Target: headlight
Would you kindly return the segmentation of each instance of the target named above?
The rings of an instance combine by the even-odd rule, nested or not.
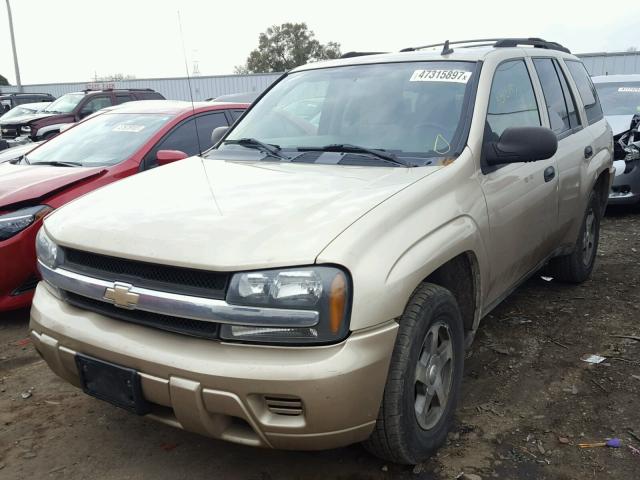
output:
[[[59,263],[59,251],[58,247],[46,233],[44,227],[41,227],[36,237],[36,252],[38,260],[48,267],[51,268],[56,268]]]
[[[6,240],[20,232],[36,221],[43,217],[53,209],[46,205],[40,205],[38,206],[25,208],[6,214],[0,216],[0,241]]]
[[[24,126],[20,128],[20,133],[25,134],[30,134],[31,132],[31,127],[29,126]]]
[[[257,307],[318,311],[319,315],[318,325],[310,327],[264,327],[223,325],[220,334],[222,339],[262,343],[307,344],[317,344],[337,342],[345,338],[348,333],[351,296],[350,280],[345,272],[335,267],[317,266],[241,273],[235,274],[231,280],[226,299],[229,304]]]

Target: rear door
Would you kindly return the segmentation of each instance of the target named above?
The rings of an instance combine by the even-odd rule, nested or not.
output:
[[[489,302],[497,301],[544,260],[551,249],[551,238],[557,224],[558,203],[557,192],[556,158],[526,163],[508,164],[490,167],[484,163],[480,180],[487,204],[490,227],[490,240],[488,244],[492,265],[488,296]],[[490,91],[485,130],[485,142],[497,140],[506,128],[525,126],[542,126],[541,113],[544,109],[541,99],[536,96],[531,78],[532,74],[524,58],[506,60],[497,66]]]
[[[558,227],[554,235],[554,244],[560,244],[575,223],[577,212],[582,209],[583,197],[581,192],[582,176],[582,166],[585,160],[585,149],[591,144],[592,138],[581,117],[575,97],[568,83],[567,73],[557,59],[551,58],[532,58],[543,93],[547,109],[547,118],[550,128],[556,133],[558,140],[558,150],[556,154],[559,183],[558,198]]]

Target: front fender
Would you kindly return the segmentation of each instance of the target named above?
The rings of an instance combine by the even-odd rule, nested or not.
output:
[[[352,330],[367,328],[401,316],[412,293],[423,280],[449,260],[459,255],[471,252],[476,260],[479,280],[478,299],[484,299],[487,293],[482,290],[487,283],[490,267],[482,237],[488,230],[485,200],[471,166],[464,166],[464,157],[398,193],[362,217],[326,247],[317,258],[317,263],[332,263],[345,266],[350,272],[353,279],[353,295],[351,325]]]

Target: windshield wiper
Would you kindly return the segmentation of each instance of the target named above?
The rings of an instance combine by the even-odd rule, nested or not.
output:
[[[254,138],[242,138],[235,140],[226,140],[222,143],[231,144],[237,144],[249,148],[253,148],[258,150],[270,156],[283,160],[289,160],[288,158],[279,153],[280,148],[278,145],[268,144]]]
[[[316,151],[331,152],[358,153],[367,154],[391,163],[407,167],[414,167],[414,164],[398,157],[394,154],[381,149],[373,149],[351,144],[331,144],[320,147],[298,147],[297,151]]]
[[[34,165],[39,165],[58,166],[71,167],[82,166],[82,164],[78,162],[73,162],[53,161],[47,161],[43,162],[34,162],[29,164]]]

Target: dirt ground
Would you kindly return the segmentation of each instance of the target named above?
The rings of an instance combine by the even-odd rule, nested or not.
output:
[[[621,338],[615,335],[640,335],[640,213],[620,209],[609,212],[604,221],[597,265],[591,280],[580,286],[568,286],[536,277],[530,280],[485,319],[467,356],[462,401],[457,413],[457,426],[446,445],[429,461],[415,467],[390,466],[370,456],[359,446],[323,452],[285,452],[261,450],[215,441],[145,420],[89,397],[55,377],[26,340],[28,313],[18,312],[0,321],[0,479],[122,479],[192,479],[211,478],[268,480],[273,479],[453,479],[463,472],[485,478],[518,479],[630,479],[640,477],[640,456],[633,455],[631,447],[640,448],[640,341]],[[620,437],[623,448],[579,449],[577,443]],[[595,366],[580,360],[584,354],[600,354],[608,359]]]

